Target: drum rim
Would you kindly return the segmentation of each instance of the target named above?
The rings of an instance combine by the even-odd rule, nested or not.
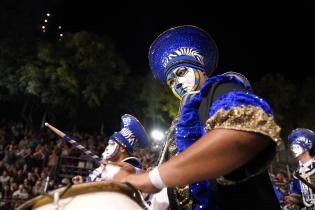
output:
[[[141,207],[146,209],[139,191],[130,184],[128,183],[120,183],[104,181],[100,181],[98,182],[92,182],[73,185],[65,192],[61,199],[67,198],[76,195],[85,194],[93,192],[118,192],[122,193],[127,196],[133,200]],[[54,193],[58,191],[61,193],[66,187],[62,187],[57,189],[50,192],[46,195],[40,195],[31,199],[18,207],[17,210],[24,210],[37,208],[50,203],[53,203],[53,197]]]

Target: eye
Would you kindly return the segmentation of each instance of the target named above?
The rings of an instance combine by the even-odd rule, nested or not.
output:
[[[174,78],[173,80],[172,78],[167,81],[168,86],[171,86],[169,87],[173,86],[174,82]]]
[[[187,68],[183,67],[184,68],[179,68],[176,72],[176,76],[182,77],[183,76],[187,73],[188,69],[187,71]]]

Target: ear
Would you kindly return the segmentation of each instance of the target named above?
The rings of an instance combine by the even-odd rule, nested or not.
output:
[[[124,153],[126,150],[124,147],[120,146],[119,147],[119,152]]]
[[[204,77],[206,77],[207,76],[206,72],[199,70],[199,73]]]

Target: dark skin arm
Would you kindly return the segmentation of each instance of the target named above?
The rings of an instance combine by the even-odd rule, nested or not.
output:
[[[267,147],[271,142],[270,138],[260,134],[255,133],[224,129],[214,129],[201,138],[183,152],[172,159],[159,166],[159,171],[161,178],[167,187],[181,186],[203,180],[216,178],[233,171],[246,163]],[[159,191],[151,183],[147,172],[139,175],[131,174],[124,178],[118,180],[129,182],[141,191],[150,193]]]

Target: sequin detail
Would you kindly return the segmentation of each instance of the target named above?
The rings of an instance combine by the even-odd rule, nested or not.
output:
[[[176,207],[175,206],[176,209],[187,210],[193,210],[193,199],[189,189],[188,185],[181,187],[169,188],[174,195],[174,199]],[[164,160],[162,161],[164,162],[172,158],[178,154],[178,153],[175,141],[175,127],[179,120],[179,119],[178,115],[173,121],[168,131],[167,136],[168,146],[167,150],[167,154]]]
[[[216,128],[232,129],[236,130],[254,132],[259,133],[265,135],[269,137],[279,145],[281,143],[280,132],[281,128],[275,123],[273,116],[266,113],[262,108],[255,106],[247,106],[241,105],[241,106],[230,108],[232,109],[226,110],[223,108],[219,109],[212,117],[207,120],[206,124],[206,128],[207,132],[208,132]]]

